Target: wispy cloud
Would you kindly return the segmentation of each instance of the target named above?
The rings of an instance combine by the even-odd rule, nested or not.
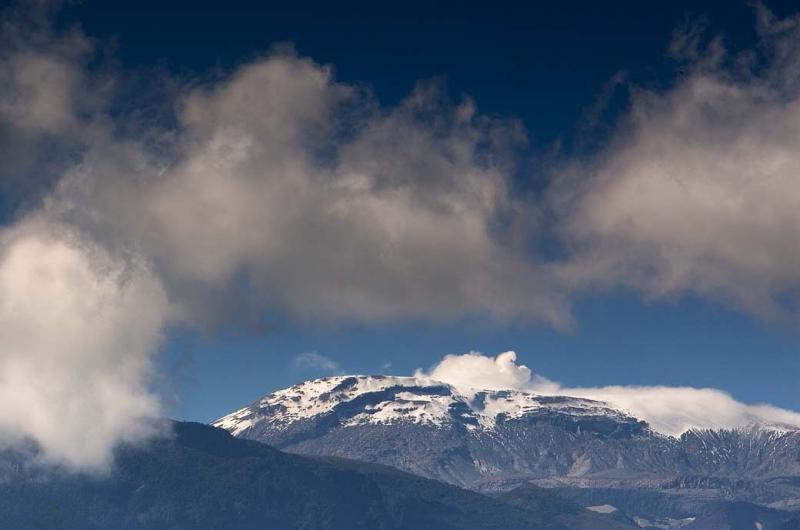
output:
[[[339,363],[327,357],[316,352],[303,352],[294,357],[293,363],[297,367],[304,370],[311,370],[323,373],[325,375],[339,375],[345,372]]]

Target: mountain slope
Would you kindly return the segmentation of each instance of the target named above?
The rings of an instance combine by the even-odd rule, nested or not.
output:
[[[518,477],[538,478],[559,475],[579,476],[618,468],[621,458],[627,470],[648,472],[671,464],[672,460],[663,455],[672,449],[667,439],[651,432],[645,423],[599,402],[577,398],[540,396],[518,391],[481,392],[467,399],[448,385],[418,378],[356,376],[327,378],[298,385],[269,395],[250,406],[231,414],[213,423],[240,437],[257,440],[298,453],[339,456],[392,465],[421,475],[471,487],[479,483]],[[572,448],[567,459],[562,454],[564,448]]]
[[[548,519],[557,521],[570,530],[595,530],[600,523],[616,528],[637,527],[635,523],[613,514],[609,514],[593,512],[584,508],[578,504],[561,497],[551,491],[529,484],[524,484],[514,489],[498,494],[495,498],[505,503],[523,508],[541,514]]]
[[[796,456],[800,443],[800,430],[758,426],[725,431],[688,431],[678,438],[656,433],[646,423],[601,402],[565,396],[543,396],[520,391],[482,391],[466,397],[449,385],[423,378],[375,376],[339,376],[306,382],[271,394],[213,423],[237,436],[257,440],[298,453],[340,456],[387,464],[468,487],[481,487],[516,478],[581,477],[605,478],[706,476],[732,478],[765,479],[800,475],[800,461]]]
[[[676,438],[653,431],[648,424],[602,402],[566,396],[542,396],[520,391],[484,391],[465,396],[449,385],[425,378],[374,376],[339,376],[306,382],[271,394],[214,422],[242,438],[258,440],[298,454],[337,456],[390,465],[426,477],[481,491],[507,490],[530,481],[576,496],[584,506],[615,504],[619,493],[627,501],[640,497],[649,517],[690,517],[708,502],[744,501],[781,508],[797,509],[800,490],[800,431],[778,426],[753,426],[723,431],[691,430]],[[649,508],[649,491],[658,496],[660,504],[671,507],[668,514]]]
[[[260,443],[236,439],[220,429],[189,423],[175,423],[173,438],[155,440],[146,448],[125,447],[118,451],[115,469],[109,477],[78,476],[39,470],[6,454],[3,479],[0,483],[0,520],[3,528],[28,529],[113,529],[117,530],[218,529],[258,530],[275,529],[487,529],[502,528],[566,530],[551,512],[511,505],[476,493],[404,473],[388,467],[334,459],[308,458],[281,452]],[[619,528],[597,518],[597,530]]]

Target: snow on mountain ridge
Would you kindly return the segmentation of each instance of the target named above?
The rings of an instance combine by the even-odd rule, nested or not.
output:
[[[432,386],[446,387],[451,394],[456,394],[455,389],[443,383],[431,381],[421,377],[381,376],[359,376],[348,375],[327,377],[304,382],[269,394],[252,404],[215,421],[212,425],[229,430],[232,434],[237,435],[260,421],[269,421],[273,427],[280,428],[302,419],[309,418],[330,412],[338,405],[352,400],[367,393],[380,392],[393,387],[422,388]],[[397,410],[397,403],[393,400],[370,406],[369,420],[362,414],[351,419],[349,424],[353,424],[359,420],[375,423],[388,421],[393,417],[392,410]],[[420,421],[438,422],[441,418],[441,403],[436,406],[428,399],[429,406],[427,411],[422,411],[414,416]],[[404,397],[411,398],[413,394],[407,393]]]
[[[631,416],[600,401],[562,396],[545,396],[519,390],[481,390],[468,398],[451,385],[422,376],[380,376],[350,375],[329,377],[308,381],[271,393],[250,405],[216,420],[213,424],[238,435],[260,422],[268,422],[271,428],[283,429],[295,422],[330,413],[338,406],[369,394],[390,393],[374,403],[365,403],[360,410],[343,421],[344,426],[371,424],[389,424],[403,421],[439,425],[457,419],[464,422],[468,429],[492,429],[500,416],[507,418],[519,418],[527,414],[546,411],[574,416],[600,416],[624,421],[630,420]]]

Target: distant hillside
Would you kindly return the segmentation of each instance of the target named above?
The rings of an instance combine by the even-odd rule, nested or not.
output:
[[[3,458],[0,488],[0,527],[19,530],[121,530],[224,529],[237,530],[298,529],[441,530],[454,529],[621,530],[632,527],[562,501],[539,503],[510,503],[383,466],[329,458],[311,458],[284,453],[257,442],[237,439],[220,429],[194,423],[174,423],[174,437],[153,441],[147,448],[120,448],[114,472],[104,479],[40,470],[9,454]],[[582,527],[567,526],[566,521],[575,519],[577,510]]]

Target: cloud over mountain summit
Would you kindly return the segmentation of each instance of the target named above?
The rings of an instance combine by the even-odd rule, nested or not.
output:
[[[690,429],[732,429],[746,427],[757,424],[776,427],[789,426],[800,429],[800,413],[764,404],[749,405],[737,401],[725,391],[709,388],[620,385],[586,388],[564,386],[533,372],[529,367],[517,363],[516,352],[508,351],[493,357],[477,352],[447,355],[427,371],[419,370],[415,375],[429,378],[446,383],[454,387],[463,395],[470,396],[481,390],[517,390],[528,391],[543,395],[556,395],[586,398],[604,402],[649,423],[655,431],[674,436],[678,436]]]

